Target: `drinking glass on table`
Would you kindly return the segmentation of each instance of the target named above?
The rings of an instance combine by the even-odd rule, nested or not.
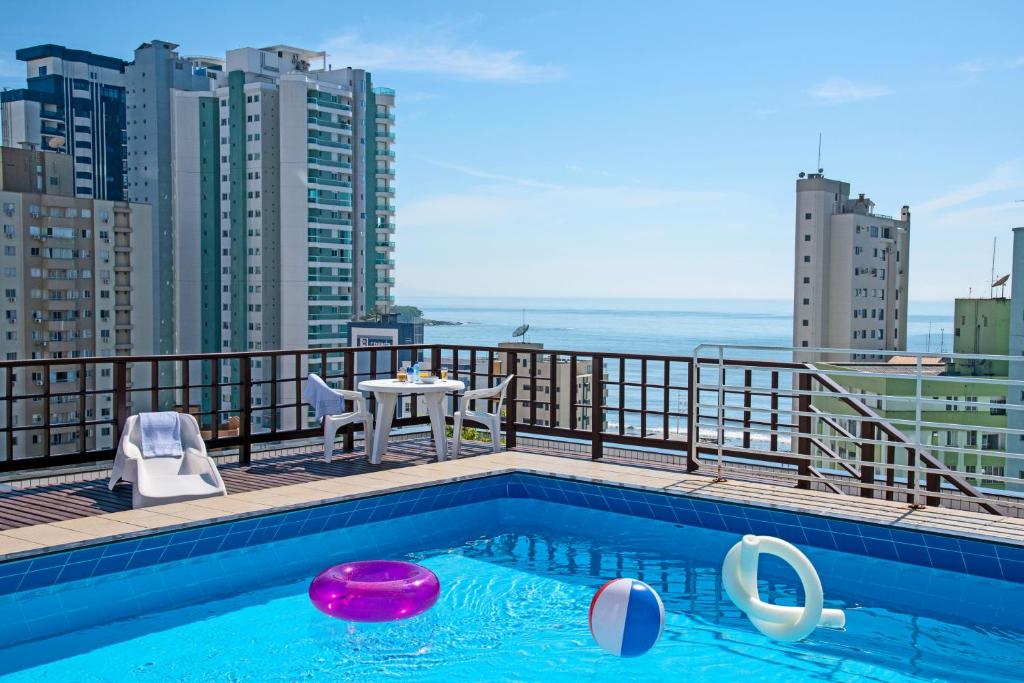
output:
[[[448,378],[448,368],[443,366],[440,370],[440,379],[445,382]]]

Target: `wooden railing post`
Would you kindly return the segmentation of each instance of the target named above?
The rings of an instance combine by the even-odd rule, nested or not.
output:
[[[123,434],[128,415],[127,414],[127,378],[126,365],[124,361],[113,360],[113,367],[114,416],[116,423],[116,427],[115,442],[119,440]]]
[[[603,391],[604,387],[603,374],[603,356],[594,353],[593,360],[591,409],[591,456],[593,460],[600,460],[603,454],[603,439],[602,435],[603,419]]]
[[[811,376],[805,371],[798,370],[798,387],[800,393],[797,400],[799,414],[797,421],[796,453],[799,457],[797,464],[799,479],[797,483],[797,488],[804,489],[810,489],[811,464],[810,460],[812,444],[811,437],[812,422],[810,414],[811,408],[811,397],[807,392],[811,392]]]
[[[343,388],[346,390],[356,390],[356,384],[354,380],[355,371],[354,367],[355,363],[354,353],[350,350],[345,350],[343,356],[344,367],[343,368],[344,384]],[[347,425],[344,435],[343,446],[345,452],[351,452],[354,448],[354,429],[353,425]],[[370,434],[364,434],[364,445],[370,442]],[[346,401],[346,410],[350,409]]]
[[[516,448],[516,419],[518,402],[517,397],[518,373],[518,358],[515,352],[511,351],[506,354],[508,366],[505,370],[506,376],[512,373],[513,379],[509,386],[506,401],[506,420],[505,429],[506,449],[510,450]],[[469,389],[473,389],[473,381],[475,366],[471,366],[469,376]]]
[[[697,385],[699,381],[699,365],[696,357],[692,357],[688,368],[687,389],[687,435],[686,439],[687,453],[687,472],[693,472],[699,468],[699,435],[698,392]]]
[[[862,463],[860,467],[860,497],[873,498],[874,494],[873,486],[875,479],[875,444],[871,442],[875,439],[875,424],[863,419],[860,424],[860,458]]]
[[[240,428],[239,464],[246,467],[251,461],[251,423],[252,419],[251,404],[252,400],[251,391],[251,357],[245,355],[239,359],[240,404],[239,408]]]

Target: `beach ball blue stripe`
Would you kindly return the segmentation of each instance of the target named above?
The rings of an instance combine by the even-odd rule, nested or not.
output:
[[[635,657],[647,652],[656,642],[660,636],[663,626],[663,608],[659,599],[652,589],[645,583],[633,580],[629,596],[620,655],[624,657]]]

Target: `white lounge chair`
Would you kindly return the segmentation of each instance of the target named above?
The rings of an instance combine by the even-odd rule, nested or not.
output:
[[[322,419],[324,427],[324,459],[327,464],[331,462],[336,434],[341,427],[353,423],[362,423],[364,432],[364,446],[368,459],[372,452],[373,430],[373,417],[366,407],[366,399],[362,393],[358,391],[336,389],[329,387],[319,375],[312,373],[307,377],[307,386],[303,396],[314,409],[316,419]],[[353,402],[354,410],[349,412],[343,412],[345,400]]]
[[[452,457],[458,459],[461,442],[461,430],[464,421],[474,422],[485,425],[490,431],[493,452],[497,453],[501,450],[500,435],[501,412],[508,386],[514,380],[514,375],[509,375],[498,385],[492,388],[471,390],[464,393],[460,401],[459,410],[453,414],[453,425],[454,445]],[[487,401],[497,399],[496,412],[492,413],[470,409],[473,401]]]
[[[144,455],[140,415],[132,415],[127,420],[115,459],[109,484],[111,491],[120,480],[133,484],[133,509],[216,496],[226,495],[226,489],[214,461],[207,453],[196,419],[190,414],[177,414],[180,433],[180,453]]]

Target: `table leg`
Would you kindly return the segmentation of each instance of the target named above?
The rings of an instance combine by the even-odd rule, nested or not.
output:
[[[375,392],[375,397],[377,401],[377,412],[372,451],[371,464],[379,464],[387,449],[389,433],[395,414],[398,395],[390,392]]]
[[[424,398],[431,424],[437,457],[439,462],[443,461],[447,459],[447,440],[445,432],[444,399],[446,394],[439,392],[433,392],[424,394]]]

